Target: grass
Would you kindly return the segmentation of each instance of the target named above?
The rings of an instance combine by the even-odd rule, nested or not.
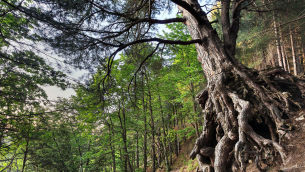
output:
[[[188,171],[192,171],[196,169],[199,165],[197,161],[195,160],[189,160],[188,163],[187,169]]]

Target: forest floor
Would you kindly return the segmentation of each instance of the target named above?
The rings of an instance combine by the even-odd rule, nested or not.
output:
[[[195,140],[196,142],[196,137],[192,137],[188,139],[187,138],[186,142],[182,143],[180,153],[179,151],[178,157],[174,156],[173,157],[173,163],[171,166],[171,172],[185,172],[196,171],[197,166],[198,168],[198,163],[196,159],[192,160],[189,157],[189,155],[192,150],[194,146]]]
[[[181,143],[181,149],[177,158],[176,155],[173,155],[172,160],[173,164],[171,166],[171,172],[191,172],[196,171],[197,167],[198,167],[198,163],[196,159],[192,160],[189,158],[189,154],[192,150],[194,146],[195,140],[196,142],[196,137],[193,136],[193,137],[187,139],[185,142]],[[158,169],[157,172],[165,172],[165,171],[164,167],[163,169]]]
[[[273,167],[267,167],[267,172],[305,172],[305,112],[301,112],[296,118],[295,122],[293,125],[295,129],[289,132],[291,139],[288,141],[283,140],[284,147],[287,152],[287,158],[285,163],[281,165],[276,163]],[[172,160],[173,164],[171,166],[171,172],[195,172],[198,166],[198,163],[196,159],[192,160],[189,158],[189,154],[193,148],[196,138],[197,137],[191,137],[181,144],[181,149],[178,156],[174,155]],[[247,172],[259,172],[254,163],[250,161],[247,168]],[[165,168],[161,169],[158,169],[157,172],[165,172]]]

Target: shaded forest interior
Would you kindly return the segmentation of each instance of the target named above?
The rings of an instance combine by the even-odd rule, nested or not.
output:
[[[155,20],[161,12],[176,7],[177,2],[187,2],[178,0],[156,2],[152,0],[101,1],[83,0],[73,2],[50,0],[5,0],[0,2],[0,148],[0,171],[63,171],[67,172],[108,171],[126,171],[130,172],[163,170],[170,171],[173,163],[173,157],[177,157],[181,150],[181,144],[194,137],[199,138],[203,132],[205,123],[204,116],[209,113],[202,109],[208,98],[204,98],[204,90],[209,84],[195,45],[205,45],[190,36],[185,17],[180,12],[175,19]],[[260,85],[267,90],[270,83],[276,83],[274,88],[285,94],[274,98],[277,103],[287,98],[287,106],[295,112],[303,106],[302,89],[298,90],[297,84],[291,84],[289,78],[304,78],[305,68],[305,0],[283,0],[279,1],[259,0],[229,1],[230,10],[233,14],[233,2],[244,5],[239,17],[240,23],[234,54],[235,58],[258,78],[263,74],[269,75],[264,83]],[[250,120],[249,124],[255,132],[266,139],[281,142],[282,135],[269,128],[278,128],[278,122],[262,115]],[[202,8],[207,14],[208,19],[221,41],[225,41],[222,24],[223,1],[204,2]],[[53,101],[49,100],[43,86],[56,86],[62,89],[73,88],[77,94],[67,99],[59,98]],[[238,85],[235,93],[252,101],[251,96],[257,94],[231,74],[225,86]],[[210,123],[214,126],[211,147],[215,147],[220,142],[220,138],[226,131],[216,128],[217,123]],[[88,72],[80,79],[71,78],[69,74],[72,69],[82,69]],[[160,31],[152,24],[166,24],[167,31]],[[281,118],[287,120],[292,116],[282,108]],[[202,160],[213,166],[212,158]],[[253,105],[255,113],[260,112],[259,106]],[[292,130],[292,126],[285,125],[287,131]],[[287,79],[277,74],[286,76],[281,71],[287,72]],[[235,94],[228,102],[233,104]],[[266,162],[268,167],[276,164]]]

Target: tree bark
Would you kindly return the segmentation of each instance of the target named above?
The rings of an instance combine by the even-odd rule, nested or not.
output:
[[[286,49],[285,42],[282,35],[281,35],[282,49],[284,59],[285,58],[287,66],[287,69],[288,73],[292,73],[291,72],[290,66],[289,59]]]
[[[124,153],[123,151],[123,156],[122,160],[123,158],[124,167],[124,171],[128,171],[128,162],[129,158],[128,158],[127,141],[125,121],[125,113],[123,108],[122,110],[120,106],[119,109],[118,116],[120,124],[121,132],[123,143],[123,147]],[[121,115],[122,113],[122,117]]]
[[[297,44],[298,46],[299,44],[299,48],[297,45],[297,48],[299,53],[296,54],[298,54],[299,64],[299,70],[300,74],[304,73],[304,66],[303,62],[304,62],[303,56],[304,52],[303,54],[303,49],[301,37],[299,32],[296,32],[297,36]]]
[[[298,75],[300,70],[299,69],[299,60],[297,56],[295,51],[295,47],[293,37],[293,33],[290,27],[289,28],[290,32],[291,48],[293,60],[294,74],[294,75]]]
[[[280,42],[280,40],[278,28],[276,21],[275,14],[273,11],[273,22],[274,28],[275,38],[277,51],[279,66],[284,67],[284,70],[287,71],[285,63],[283,61],[282,52]]]
[[[177,108],[174,104],[173,109],[175,117],[175,124],[176,126],[175,127],[177,132],[176,135],[176,145],[175,143],[176,147],[176,157],[178,157],[179,152],[180,148],[179,141],[179,136],[178,132],[179,130],[178,119],[177,114],[178,116],[177,109]]]
[[[152,105],[151,98],[152,100],[150,86],[148,83],[149,83],[148,78],[149,77],[147,73],[145,71],[147,85],[148,91],[149,110],[150,116],[150,121],[151,125],[150,123],[151,128],[152,132],[151,130],[152,138],[151,144],[152,152],[152,168],[153,172],[155,172],[156,168],[155,160],[156,156],[155,145],[155,132],[154,121]]]
[[[158,167],[161,167],[162,165],[162,144],[160,138],[160,134],[161,136],[160,132],[161,132],[159,127],[159,131],[156,133],[157,139],[157,145],[156,143],[157,147],[157,157]]]
[[[89,152],[91,147],[91,138],[89,139],[89,142],[88,142],[88,149],[87,150]],[[87,158],[86,166],[88,166],[89,165],[89,160],[91,159]],[[115,157],[113,153],[113,160],[115,161]],[[113,172],[115,172],[115,166],[114,166],[114,171]],[[113,130],[112,133],[113,133]],[[114,165],[115,165],[115,164]]]
[[[283,44],[284,44],[283,38],[283,34],[281,30],[281,28],[279,25],[279,33],[280,39],[279,37],[280,44],[280,48],[283,61],[284,69],[285,71],[289,71],[290,70],[288,66],[290,65],[287,63],[286,53],[285,55],[285,53]]]
[[[185,23],[193,39],[201,39],[202,43],[195,44],[198,54],[197,58],[201,64],[202,68],[207,80],[207,87],[198,94],[196,98],[202,109],[204,109],[204,121],[203,132],[197,140],[193,149],[190,155],[191,158],[197,158],[200,164],[206,164],[217,172],[230,171],[237,166],[242,171],[246,171],[246,163],[250,157],[260,157],[262,152],[267,149],[272,149],[277,153],[273,156],[278,156],[284,163],[286,159],[286,153],[283,147],[279,144],[274,135],[275,133],[280,137],[290,137],[283,130],[286,122],[281,114],[286,113],[290,116],[300,109],[292,107],[293,102],[287,100],[286,92],[290,92],[292,100],[298,100],[298,104],[304,107],[303,98],[300,96],[305,93],[305,85],[303,81],[287,73],[282,68],[274,68],[259,72],[253,69],[249,69],[240,64],[235,57],[235,50],[237,35],[239,28],[240,13],[244,0],[234,0],[233,2],[224,0],[221,1],[222,9],[221,20],[224,40],[222,42],[208,20],[206,13],[202,10],[197,0],[184,0],[189,6],[181,3],[177,0],[171,0],[184,7],[178,6],[178,7],[186,21]],[[272,137],[264,138],[252,127],[259,124],[250,124],[250,121],[261,117],[270,117],[269,125],[266,121],[260,125],[267,126],[274,126],[274,130],[268,132]],[[288,90],[284,83],[290,83],[291,88]],[[258,162],[257,167],[262,169]],[[295,90],[298,94],[292,94]],[[232,11],[231,16],[228,12]],[[295,83],[291,83],[292,79]]]
[[[28,152],[29,140],[29,135],[30,137],[29,132],[30,129],[28,129],[28,134],[26,140],[26,146],[25,150],[24,155],[23,163],[21,172],[23,172],[25,168],[27,159]]]
[[[172,163],[172,151],[171,140],[170,135],[168,136],[168,140],[169,154],[169,159],[170,157],[169,161],[169,165],[173,164]],[[170,133],[170,126],[169,122],[167,126],[168,132],[169,133]]]
[[[147,169],[147,126],[146,111],[145,97],[144,84],[144,74],[143,72],[142,79],[142,93],[143,91],[142,100],[143,111],[144,117],[144,143],[143,148],[144,146],[143,151],[143,157],[144,171],[148,170]]]
[[[109,136],[110,141],[109,139],[110,144],[112,159],[112,168],[113,172],[117,171],[116,170],[116,166],[115,155],[115,149],[113,144],[114,130],[112,120],[110,116],[109,121],[110,119],[110,123],[108,127],[109,127],[109,134],[110,138]],[[89,143],[89,149],[90,147],[90,141]]]
[[[168,155],[166,145],[167,147],[167,143],[166,139],[167,141],[166,126],[164,116],[162,104],[161,98],[159,93],[158,95],[159,103],[160,107],[161,117],[162,117],[163,137],[162,144],[164,151],[164,158],[166,167],[166,171],[170,171],[170,165],[168,159]],[[157,86],[159,89],[158,85]]]
[[[136,167],[138,168],[140,167],[139,163],[140,165],[139,160],[139,134],[137,130],[136,135]]]

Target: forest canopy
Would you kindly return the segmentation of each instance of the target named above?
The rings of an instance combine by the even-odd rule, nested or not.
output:
[[[297,124],[295,120],[304,109],[305,82],[304,77],[305,44],[304,25],[305,19],[304,0],[284,0],[280,1],[260,0],[160,0],[104,0],[1,0],[0,5],[0,95],[0,171],[156,171],[162,169],[169,172],[174,161],[181,153],[181,145],[191,139],[196,139],[193,150],[189,152],[191,160],[197,158],[195,164],[191,161],[188,170],[207,171],[246,171],[253,161],[257,169],[262,171],[287,163],[290,155],[286,147],[294,137],[293,131]],[[43,86],[56,86],[62,89],[73,88],[76,94],[67,99],[61,98],[50,102]],[[83,77],[85,82],[69,77],[72,69],[82,69],[87,71]],[[169,13],[178,7],[178,13],[172,18],[162,18],[164,13]],[[159,25],[164,25],[167,30],[161,31]]]

